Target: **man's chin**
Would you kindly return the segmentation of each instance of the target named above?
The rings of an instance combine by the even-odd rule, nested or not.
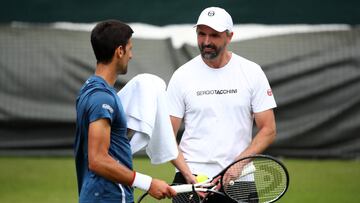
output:
[[[127,69],[123,69],[125,70],[119,70],[118,73],[119,75],[123,75],[127,73]]]
[[[202,58],[206,60],[211,60],[216,59],[217,55],[214,53],[205,53],[201,54]]]

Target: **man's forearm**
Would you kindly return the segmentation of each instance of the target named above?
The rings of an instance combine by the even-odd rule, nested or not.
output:
[[[185,161],[184,157],[181,151],[179,149],[179,154],[177,158],[177,159],[171,161],[171,162],[182,174],[188,183],[196,183],[195,178],[191,172],[186,162]]]
[[[274,141],[276,137],[276,130],[273,128],[263,128],[256,134],[253,140],[249,146],[239,155],[238,155],[237,159],[239,159],[242,157],[249,156],[255,154],[260,154],[264,152]]]

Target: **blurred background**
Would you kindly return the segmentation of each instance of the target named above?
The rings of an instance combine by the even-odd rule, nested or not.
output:
[[[73,143],[75,132],[75,102],[78,91],[85,80],[94,72],[96,63],[90,44],[90,31],[97,22],[107,19],[117,19],[130,24],[134,30],[133,47],[134,56],[129,65],[128,75],[120,75],[116,86],[119,90],[134,76],[141,73],[151,73],[159,76],[168,82],[173,72],[181,65],[198,54],[194,25],[201,11],[208,6],[218,6],[227,10],[231,15],[235,24],[233,40],[230,47],[232,51],[261,65],[271,84],[278,106],[276,113],[278,136],[276,141],[265,153],[288,159],[317,160],[349,160],[354,161],[360,158],[360,1],[352,0],[330,0],[326,1],[296,0],[291,1],[281,0],[268,1],[262,0],[221,0],[195,1],[135,0],[131,1],[115,0],[100,1],[90,0],[64,0],[60,1],[40,0],[14,0],[3,2],[0,8],[0,154],[0,170],[11,171],[13,166],[5,161],[16,164],[18,159],[34,161],[34,157],[56,157],[70,161],[70,172],[74,173],[72,166]],[[359,181],[360,166],[355,172]],[[0,202],[13,202],[8,199]]]
[[[5,2],[0,10],[0,139],[0,155],[71,155],[74,137],[75,117],[74,105],[77,93],[81,85],[94,71],[95,61],[89,41],[90,32],[96,22],[110,18],[118,19],[131,24],[134,30],[134,58],[130,63],[128,75],[119,77],[117,85],[118,89],[134,76],[145,72],[158,75],[168,82],[174,70],[191,58],[198,55],[194,25],[201,10],[209,6],[219,6],[225,8],[232,15],[235,26],[235,32],[231,50],[261,65],[267,75],[272,86],[278,105],[276,112],[278,128],[278,140],[269,150],[271,154],[294,157],[322,157],[355,158],[360,157],[360,44],[359,40],[360,2],[353,0],[318,2],[307,0],[287,2],[283,0],[271,1],[182,1],[176,2],[156,0],[150,2],[141,0],[131,1],[109,0],[105,2],[91,0],[85,1],[64,0],[56,3],[51,1],[37,0],[26,1],[14,0]]]

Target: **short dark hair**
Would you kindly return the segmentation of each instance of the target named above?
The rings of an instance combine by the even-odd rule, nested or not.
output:
[[[130,26],[120,21],[116,20],[107,20],[97,24],[93,29],[91,33],[91,44],[96,58],[98,63],[109,63],[113,56],[116,49],[121,46],[125,49],[126,46],[133,33],[133,31]]]

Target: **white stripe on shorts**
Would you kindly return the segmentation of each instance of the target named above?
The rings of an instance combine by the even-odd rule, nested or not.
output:
[[[119,187],[121,191],[122,196],[122,200],[121,203],[126,203],[126,199],[124,190],[121,184],[118,184]]]

